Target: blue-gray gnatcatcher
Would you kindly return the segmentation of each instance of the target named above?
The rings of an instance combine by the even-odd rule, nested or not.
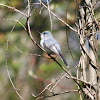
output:
[[[55,40],[50,31],[45,31],[41,33],[40,32],[41,38],[40,44],[48,54],[54,54],[59,55],[59,56],[65,65],[68,66],[67,62],[66,61],[63,57],[61,51],[59,43]]]

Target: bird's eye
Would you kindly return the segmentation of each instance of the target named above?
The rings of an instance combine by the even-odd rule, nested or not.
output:
[[[44,32],[43,32],[44,35],[48,33]]]

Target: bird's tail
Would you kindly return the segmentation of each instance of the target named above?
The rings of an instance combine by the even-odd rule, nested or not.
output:
[[[66,66],[69,68],[69,67],[66,60],[64,58],[60,52],[59,55],[59,56],[65,65]]]

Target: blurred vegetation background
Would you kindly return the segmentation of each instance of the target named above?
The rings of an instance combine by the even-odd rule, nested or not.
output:
[[[55,80],[60,77],[60,76],[63,71],[56,63],[49,59],[43,58],[44,57],[33,56],[30,54],[37,54],[45,56],[48,56],[44,53],[32,43],[23,27],[18,23],[12,33],[10,34],[12,28],[16,23],[16,21],[20,19],[20,21],[25,27],[26,21],[26,17],[22,16],[21,14],[2,6],[0,6],[0,96],[1,100],[20,100],[20,99],[14,90],[12,86],[8,77],[6,66],[6,57],[5,59],[7,43],[8,36],[10,36],[10,41],[8,49],[8,67],[11,78],[16,88],[21,89],[17,92],[25,99],[23,100],[34,100],[32,93],[36,95],[42,91],[49,83]],[[80,53],[79,40],[77,34],[69,29],[63,24],[59,21],[53,16],[52,15],[53,27],[53,32],[52,30],[53,35],[60,44],[61,46],[62,52],[68,63],[71,69],[75,67],[75,64],[72,58],[68,49],[68,47],[66,35],[66,31],[67,29],[69,45],[72,51],[72,53],[77,64],[78,62],[80,57]],[[53,12],[58,16],[68,23],[72,27],[76,28],[75,24],[77,21],[78,7],[76,1],[77,0],[52,0],[50,3],[50,7]],[[39,32],[42,32],[46,30],[50,30],[50,20],[48,11],[44,8],[41,10],[41,14],[39,14],[40,10],[42,6],[36,6],[32,12],[32,15],[30,19],[31,28],[32,34],[34,38],[37,42],[38,44],[40,41],[40,37]],[[74,82],[65,78],[64,78],[56,87],[54,92],[57,93],[69,90],[76,89]],[[9,4],[6,0],[0,0],[0,4],[4,4],[6,5],[13,6],[23,12],[25,12],[25,11],[27,4],[27,0],[9,0]],[[49,98],[45,98],[45,99],[46,100],[73,100],[77,99],[78,100],[79,96],[77,93],[69,93],[67,94],[61,95]],[[100,4],[99,2],[96,8],[95,12],[96,18],[100,18]],[[76,75],[76,69],[75,69],[73,70],[72,71],[73,75]],[[63,66],[63,64],[60,60],[58,56],[57,59]],[[44,95],[49,95],[47,91]],[[33,3],[37,2],[35,1],[37,0],[32,0]],[[98,52],[98,57],[99,55],[100,57],[100,52]],[[80,0],[77,1],[80,2]]]

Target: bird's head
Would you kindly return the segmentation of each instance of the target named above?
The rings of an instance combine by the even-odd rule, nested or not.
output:
[[[41,38],[48,38],[52,37],[52,35],[50,31],[45,31],[41,33],[40,32]]]

